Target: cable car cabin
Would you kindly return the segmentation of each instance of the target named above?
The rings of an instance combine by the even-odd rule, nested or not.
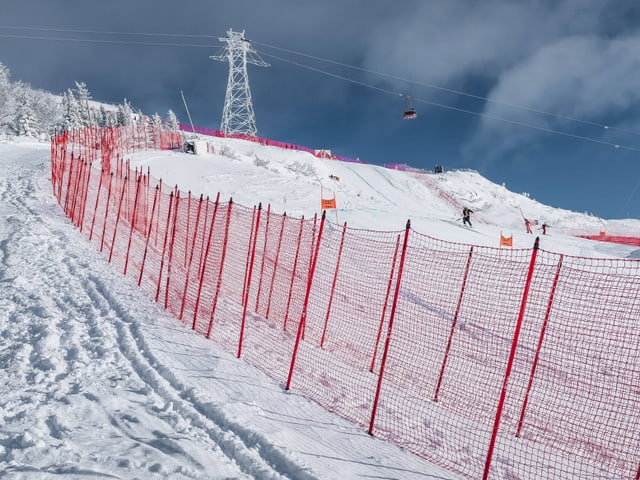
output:
[[[403,112],[403,119],[415,119],[417,116],[415,109],[411,108]]]

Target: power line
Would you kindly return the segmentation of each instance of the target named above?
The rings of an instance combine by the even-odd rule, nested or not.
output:
[[[493,115],[482,113],[414,97],[411,97],[413,101],[464,113],[523,127],[576,139],[582,140],[629,151],[640,152],[640,148],[632,147],[605,141],[557,130],[551,128],[513,120],[507,119]],[[288,63],[316,72],[352,83],[388,94],[396,96],[404,96],[403,93],[383,88],[347,77],[324,71],[318,68],[312,67],[302,64],[280,57],[262,52],[262,56],[273,58]]]
[[[598,123],[527,107],[508,102],[490,99],[482,96],[425,83],[411,80],[398,76],[375,71],[312,55],[259,42],[252,42],[254,44],[292,54],[370,74],[443,91],[502,105],[543,115],[551,116],[583,124],[640,136],[640,134]],[[527,128],[599,144],[629,151],[640,152],[640,149],[558,130],[546,127],[500,117],[418,98],[412,97],[416,102],[473,115]],[[85,43],[184,48],[215,48],[211,45],[187,43],[149,42],[79,38],[63,38],[51,36],[17,35],[0,34],[0,38],[12,38],[32,40],[63,41]],[[162,33],[63,29],[32,27],[0,26],[0,29],[25,30],[61,33],[70,33],[100,35],[117,35],[155,37],[188,38],[218,38],[213,35]],[[404,93],[394,91],[296,62],[274,55],[263,53],[263,55],[274,59],[384,93],[396,96],[404,96]]]
[[[62,33],[79,33],[88,34],[115,35],[146,36],[173,37],[202,38],[207,38],[216,39],[220,36],[215,35],[193,34],[171,33],[132,32],[114,31],[85,30],[69,29],[44,28],[40,27],[27,27],[5,26],[0,25],[0,29],[39,31]]]
[[[640,179],[638,182],[632,190],[631,194],[629,196],[624,204],[621,208],[618,214],[618,218],[622,216],[624,211],[627,207],[631,201],[639,187],[640,187]]]
[[[33,40],[42,40],[68,42],[87,43],[110,44],[125,45],[148,46],[177,47],[200,48],[214,48],[210,45],[188,44],[179,44],[159,42],[139,42],[127,41],[113,40],[91,39],[71,38],[45,37],[25,35],[16,35],[0,34],[0,38],[11,38]]]
[[[600,128],[609,131],[616,131],[632,135],[640,136],[640,133],[574,117],[533,108],[502,100],[498,100],[475,94],[423,82],[412,80],[399,76],[372,70],[345,63],[256,41],[251,41],[256,45],[347,68],[365,73],[437,90],[521,110]],[[34,27],[0,26],[0,29],[20,30],[63,33],[73,33],[99,35],[117,35],[155,37],[217,39],[219,35],[173,33],[133,32],[93,30]],[[14,35],[0,34],[0,37],[9,38],[81,42],[128,45],[205,48],[211,48],[211,45],[155,42],[136,42],[120,40],[111,40],[43,37],[24,35]],[[477,114],[463,109],[458,109],[462,112]],[[302,65],[289,61],[291,63],[302,67]],[[613,146],[617,144],[602,142]],[[283,61],[287,60],[273,56]],[[439,104],[432,104],[436,106],[444,106]],[[341,79],[348,80],[347,76]],[[317,68],[317,72],[323,72]]]
[[[358,85],[382,92],[388,94],[396,96],[397,95],[402,95],[401,93],[393,91],[383,88],[369,84],[347,77],[322,70],[317,68],[302,64],[270,54],[267,54],[263,52],[262,55],[268,57],[278,60],[312,71],[352,83]]]
[[[520,105],[502,100],[493,99],[479,95],[452,89],[427,83],[415,81],[402,77],[372,70],[332,60],[271,45],[258,42],[252,42],[257,45],[308,58],[359,71],[366,73],[404,82],[424,87],[435,89],[471,98],[482,100],[488,103],[493,103],[521,110],[557,118],[600,128],[611,131],[611,130],[634,135],[640,136],[640,133],[614,127],[604,124],[546,111]]]

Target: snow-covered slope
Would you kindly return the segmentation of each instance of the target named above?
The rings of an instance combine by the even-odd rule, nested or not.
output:
[[[294,393],[284,393],[280,386],[176,321],[111,266],[64,216],[51,193],[49,149],[48,144],[0,143],[0,361],[0,477],[11,479],[89,478],[202,479],[243,478],[269,479],[384,478],[422,479],[429,478],[456,479],[455,475],[442,470],[326,412]],[[534,237],[523,232],[520,211],[551,224],[551,235],[542,238],[543,248],[588,256],[630,257],[636,249],[579,239],[565,232],[603,225],[596,218],[549,207],[495,185],[470,170],[423,176],[371,166],[320,159],[308,154],[236,140],[208,139],[217,153],[197,156],[176,152],[151,152],[132,156],[132,164],[197,195],[231,197],[243,205],[270,204],[273,210],[308,217],[320,212],[320,196],[337,199],[337,220],[358,228],[401,231],[409,217],[415,230],[452,241],[498,246],[499,233],[513,234],[515,246],[530,247]],[[460,203],[477,209],[472,230],[464,228],[458,219]],[[637,220],[616,221],[616,229],[639,232]]]
[[[391,444],[369,436],[365,431],[327,412],[294,392],[285,393],[281,386],[177,321],[112,266],[64,215],[51,192],[49,145],[45,144],[19,144],[0,142],[0,478],[11,480],[170,479],[174,480],[255,479],[263,480],[356,478],[451,479],[459,478]]]
[[[619,235],[640,235],[640,220],[603,220],[593,216],[544,205],[526,195],[512,192],[487,180],[474,170],[451,171],[440,174],[406,172],[373,165],[346,162],[316,157],[310,153],[279,148],[242,140],[211,137],[200,137],[208,142],[211,153],[192,155],[179,152],[149,152],[132,155],[132,168],[150,169],[151,175],[194,195],[204,194],[214,198],[219,191],[223,200],[232,197],[235,202],[250,206],[261,203],[275,211],[308,218],[321,211],[320,198],[336,198],[337,209],[328,211],[328,218],[338,223],[346,222],[350,227],[378,230],[402,230],[410,218],[412,229],[439,238],[473,244],[499,246],[500,234],[514,237],[514,247],[531,247],[534,236],[526,234],[523,218],[538,220],[538,227],[533,234],[542,236],[542,248],[562,253],[584,256],[629,257],[636,248],[575,238],[577,234],[597,234],[602,231]],[[461,210],[465,204],[474,210],[472,230],[462,227]],[[543,237],[540,227],[544,222],[551,226]]]

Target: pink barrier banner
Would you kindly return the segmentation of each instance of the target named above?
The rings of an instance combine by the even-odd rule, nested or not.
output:
[[[640,237],[621,236],[611,235],[578,235],[582,238],[599,241],[616,243],[621,244],[633,246],[640,246]]]

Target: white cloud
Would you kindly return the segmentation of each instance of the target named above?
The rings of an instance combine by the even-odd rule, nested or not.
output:
[[[425,2],[418,5],[416,9],[382,23],[372,30],[370,48],[366,62],[371,68],[399,72],[399,76],[438,82],[452,82],[468,75],[480,75],[484,77],[496,77],[547,44],[552,43],[565,36],[599,31],[600,13],[604,7],[594,0],[534,3],[528,2],[519,3],[502,0],[491,0],[480,3],[467,0],[456,0],[445,2]]]
[[[503,135],[505,123],[489,118],[496,117],[599,140],[605,129],[594,126],[590,128],[577,120],[613,126],[620,124],[637,124],[639,115],[640,95],[638,88],[640,81],[640,60],[637,54],[640,49],[640,34],[623,38],[606,39],[593,36],[576,36],[562,39],[538,50],[503,74],[489,96],[490,102],[486,104],[483,121],[471,144],[476,147],[491,145],[494,151],[512,148],[536,135],[538,131],[534,129],[521,129],[516,135]],[[602,137],[602,141],[621,142],[610,137]],[[508,104],[532,109],[513,108]],[[554,115],[544,115],[538,112],[547,112]]]

